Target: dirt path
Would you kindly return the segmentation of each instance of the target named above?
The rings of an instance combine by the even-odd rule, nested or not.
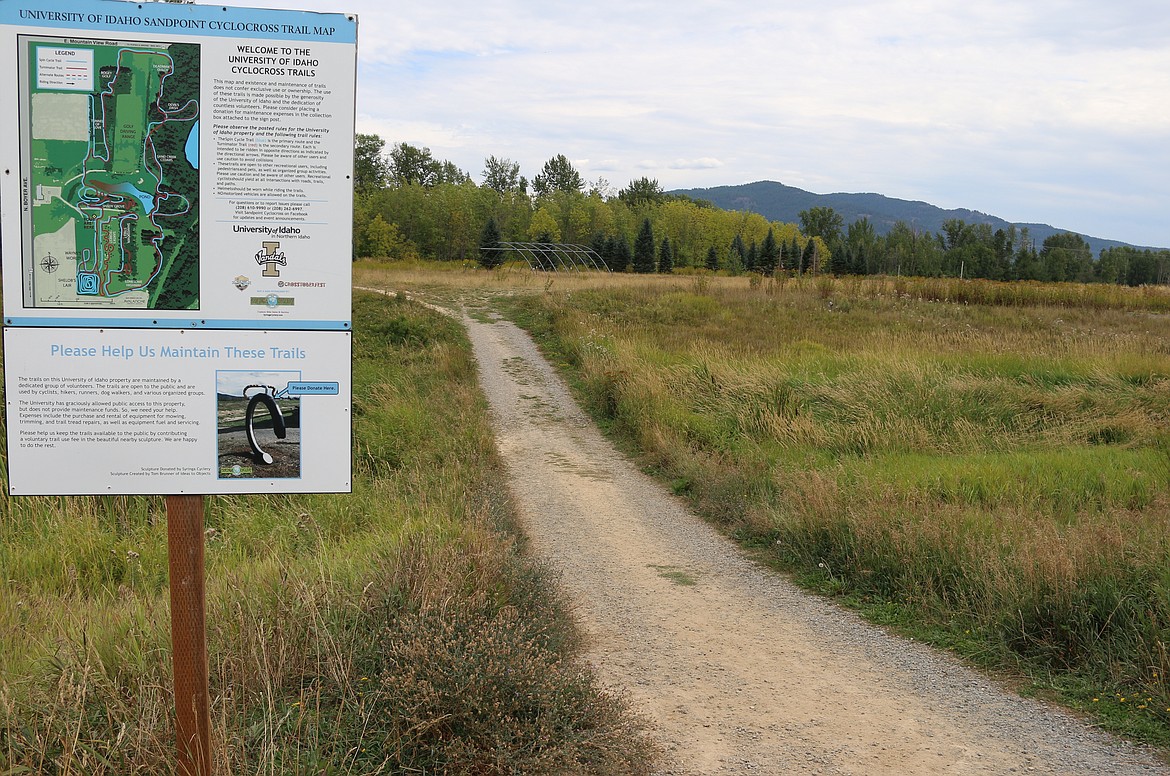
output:
[[[558,568],[590,640],[589,657],[604,682],[626,694],[636,709],[652,720],[668,754],[666,774],[1010,774],[1170,774],[1145,750],[1113,740],[1062,712],[1000,692],[992,682],[921,645],[892,637],[746,561],[737,547],[684,509],[680,502],[617,453],[579,409],[526,334],[508,322],[483,323],[465,317],[492,410],[499,448],[508,470],[510,485],[536,552]]]

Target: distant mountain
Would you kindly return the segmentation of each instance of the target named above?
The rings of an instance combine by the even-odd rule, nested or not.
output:
[[[897,221],[904,221],[913,228],[932,233],[941,232],[943,221],[950,219],[960,219],[968,223],[987,223],[994,229],[1007,228],[1013,224],[1000,218],[976,211],[964,209],[943,209],[925,202],[903,200],[872,193],[838,193],[821,195],[772,181],[759,181],[735,186],[675,190],[668,193],[706,200],[723,209],[756,212],[770,220],[800,224],[799,212],[815,207],[831,207],[842,216],[845,226],[867,216],[879,235],[887,234]],[[1017,228],[1026,227],[1037,248],[1050,235],[1076,231],[1035,223],[1014,223]],[[1097,256],[1103,248],[1130,245],[1123,242],[1082,235]]]

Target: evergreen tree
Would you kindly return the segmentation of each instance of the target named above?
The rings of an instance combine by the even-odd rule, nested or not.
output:
[[[599,252],[608,267],[611,271],[620,271],[616,263],[617,253],[617,240],[613,235],[609,235],[604,238],[601,250]]]
[[[757,271],[758,263],[758,256],[759,252],[757,244],[753,240],[746,253],[744,259],[744,270],[751,272]]]
[[[658,272],[662,274],[670,274],[673,270],[673,258],[671,242],[667,236],[662,239],[659,251]]]
[[[810,239],[807,243],[801,257],[801,261],[802,271],[807,272],[814,272],[817,270],[816,263],[816,244],[814,240]]]
[[[632,257],[633,255],[629,244],[624,237],[616,237],[614,241],[612,270],[617,271],[626,272],[631,269]]]
[[[778,248],[773,229],[770,228],[761,247],[757,262],[757,270],[766,275],[772,275],[777,268],[778,256]]]
[[[649,218],[645,218],[635,240],[633,254],[633,270],[638,273],[653,273],[655,269],[655,253],[653,231]]]
[[[601,232],[595,232],[590,241],[590,248],[604,261],[608,263],[607,239]]]
[[[828,269],[831,274],[839,276],[850,274],[861,275],[866,274],[865,269],[867,265],[864,246],[853,246],[843,242],[839,249],[831,255]]]
[[[484,269],[492,269],[503,264],[504,253],[497,249],[501,235],[494,217],[489,217],[481,235],[478,262]]]
[[[744,262],[746,254],[746,249],[741,235],[737,233],[733,239],[731,245],[731,250],[734,256],[738,257],[740,264]]]
[[[705,264],[706,268],[714,272],[718,271],[719,267],[718,254],[716,248],[712,244],[708,251]]]
[[[794,235],[788,246],[788,254],[790,261],[790,266],[798,272],[802,272],[801,251],[797,238]]]

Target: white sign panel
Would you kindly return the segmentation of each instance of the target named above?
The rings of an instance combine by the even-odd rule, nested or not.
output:
[[[351,402],[350,333],[178,330],[162,341],[158,332],[122,329],[8,328],[4,332],[10,495],[305,492],[349,492],[350,486]]]
[[[357,20],[352,15],[113,0],[0,0],[0,106],[0,248],[2,256],[10,494],[329,492],[350,491],[350,366],[353,130]]]
[[[353,131],[357,23],[355,16],[166,3],[132,3],[113,0],[0,0],[0,60],[11,64],[0,77],[0,143],[4,314],[6,325],[183,328],[349,329],[350,323]]]

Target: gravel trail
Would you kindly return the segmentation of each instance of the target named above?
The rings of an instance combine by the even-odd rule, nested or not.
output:
[[[578,407],[526,333],[502,319],[488,324],[465,316],[511,488],[534,551],[558,569],[589,642],[588,657],[604,683],[622,693],[651,722],[666,752],[663,774],[1170,774],[1149,750],[1113,739],[1059,709],[1011,695],[950,657],[915,642],[894,637],[754,564],[733,544],[687,510],[681,502],[615,451]]]

